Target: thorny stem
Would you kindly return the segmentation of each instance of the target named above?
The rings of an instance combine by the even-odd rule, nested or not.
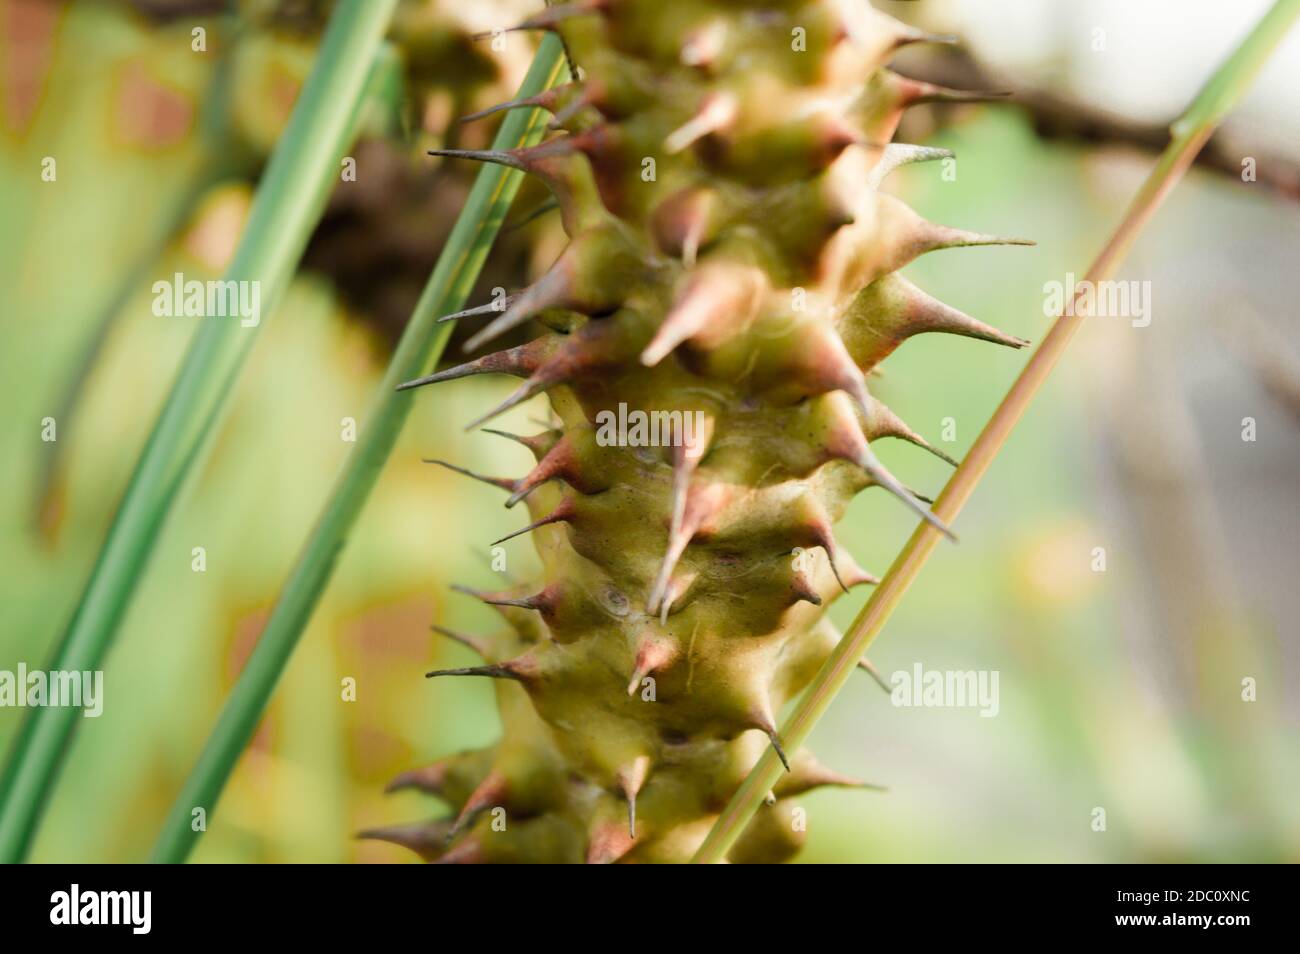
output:
[[[1234,104],[1239,100],[1300,13],[1300,0],[1278,0],[1211,78],[1184,114],[1171,126],[1172,140],[1129,207],[1128,212],[1089,269],[1084,280],[1095,283],[1112,276],[1144,228]],[[789,752],[801,745],[852,674],[856,666],[918,574],[942,535],[932,525],[921,522],[799,703],[779,735]],[[935,503],[932,511],[945,523],[951,525],[1063,353],[1084,318],[1070,306],[1057,319]],[[722,861],[784,770],[776,752],[769,747],[732,798],[696,854],[691,863],[716,863]]]

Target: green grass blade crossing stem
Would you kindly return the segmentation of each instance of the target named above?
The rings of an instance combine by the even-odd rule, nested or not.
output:
[[[201,322],[172,389],[144,447],[73,616],[47,669],[70,671],[99,670],[181,486],[219,420],[260,325],[244,327],[238,319],[210,317]],[[287,286],[333,186],[396,0],[342,0],[333,14],[311,72],[257,190],[249,220],[224,280],[259,283],[261,311],[268,315]],[[19,731],[0,785],[0,861],[12,862],[24,859],[80,712],[70,707],[34,708]]]
[[[186,858],[202,833],[191,830],[194,808],[203,807],[210,823],[218,799],[245,746],[251,738],[280,677],[329,580],[336,559],[394,447],[411,408],[412,394],[394,390],[399,383],[425,375],[437,364],[453,325],[437,322],[439,316],[462,309],[523,177],[521,171],[485,164],[425,288],[379,388],[374,404],[359,429],[358,440],[245,668],[239,678],[198,761],[169,812],[151,858],[155,862],[180,862]],[[518,93],[527,97],[569,77],[559,37],[548,33]],[[536,108],[511,111],[501,128],[493,148],[502,149],[537,143],[545,133],[547,115]]]

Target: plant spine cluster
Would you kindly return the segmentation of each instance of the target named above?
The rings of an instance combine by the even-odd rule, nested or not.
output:
[[[731,862],[774,862],[792,857],[803,839],[792,799],[817,786],[856,784],[802,751],[783,751],[776,716],[814,677],[839,638],[824,612],[837,593],[875,581],[836,540],[832,527],[856,493],[875,486],[935,523],[927,507],[879,463],[870,443],[888,437],[930,446],[868,391],[868,376],[900,343],[921,332],[947,332],[1018,348],[1026,343],[945,305],[896,273],[929,250],[1008,241],[927,222],[878,186],[902,164],[948,157],[940,150],[890,142],[904,110],[919,102],[976,98],[901,77],[885,65],[903,45],[936,40],[855,0],[581,0],[548,9],[520,27],[559,31],[582,77],[501,110],[534,104],[552,112],[555,135],[534,148],[451,154],[516,167],[543,181],[556,197],[569,245],[543,277],[488,315],[473,348],[533,318],[546,330],[538,337],[405,386],[489,373],[521,378],[519,388],[472,426],[545,392],[559,425],[542,433],[512,436],[536,455],[536,467],[521,478],[483,478],[526,504],[545,579],[531,587],[469,594],[497,607],[508,625],[492,636],[449,633],[482,654],[484,665],[432,674],[494,677],[504,732],[499,743],[406,773],[393,783],[434,793],[454,806],[451,818],[372,831],[440,862],[680,862],[688,860],[765,746],[774,745],[789,770],[728,856]],[[596,440],[597,415],[622,406],[640,412],[690,415],[704,424],[675,446],[625,446]]]

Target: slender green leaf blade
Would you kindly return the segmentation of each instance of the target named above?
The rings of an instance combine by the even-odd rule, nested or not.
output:
[[[99,669],[182,484],[219,419],[260,326],[231,318],[204,318],[139,459],[76,610],[48,668],[67,672]],[[224,280],[257,284],[262,312],[269,313],[286,289],[332,186],[396,0],[342,0],[332,17],[313,68],[260,183],[245,230]],[[0,787],[0,861],[11,862],[24,858],[80,712],[70,707],[34,708],[19,731]]]
[[[170,864],[184,861],[202,833],[191,830],[194,809],[203,808],[210,823],[223,788],[255,730],[278,681],[331,576],[337,557],[396,443],[411,408],[412,393],[395,391],[398,384],[425,375],[436,365],[452,329],[450,323],[437,323],[439,316],[462,309],[523,178],[518,170],[489,165],[483,167],[390,363],[370,411],[359,430],[359,438],[255,648],[239,678],[198,761],[169,812],[150,860]],[[563,48],[557,36],[546,36],[518,94],[528,97],[568,77]],[[545,114],[535,109],[513,111],[503,123],[493,148],[504,149],[537,143],[545,132]]]

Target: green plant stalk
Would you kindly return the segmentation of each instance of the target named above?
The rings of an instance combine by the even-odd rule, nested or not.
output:
[[[211,86],[204,95],[198,134],[204,157],[187,181],[179,200],[167,210],[137,258],[122,275],[110,298],[103,305],[63,393],[57,400],[53,416],[66,436],[74,432],[76,419],[85,397],[85,387],[110,338],[119,315],[130,301],[135,291],[145,282],[178,232],[190,219],[211,184],[228,175],[243,172],[221,147],[221,138],[229,134],[225,117],[233,70],[232,57],[244,32],[235,27],[221,44]],[[54,513],[56,492],[69,450],[69,440],[50,442],[45,449],[41,472],[34,488],[32,515],[34,528],[44,530],[44,521]]]
[[[1234,104],[1240,99],[1300,13],[1300,0],[1279,0],[1210,79],[1184,114],[1171,126],[1172,140],[1129,207],[1127,213],[1086,274],[1088,283],[1104,280],[1113,275],[1139,235]],[[941,537],[929,523],[920,524],[779,732],[786,750],[791,751],[803,744],[908,589]],[[1084,319],[1069,308],[1057,319],[933,506],[933,512],[950,527]],[[769,747],[731,799],[691,863],[717,863],[724,858],[784,770],[776,754]]]
[[[99,669],[182,485],[218,421],[260,325],[248,328],[232,318],[208,318],[202,322],[141,454],[76,609],[48,668],[66,671]],[[258,188],[248,222],[224,280],[260,283],[261,310],[268,315],[287,287],[334,181],[396,0],[343,0],[334,12],[315,63]],[[24,859],[80,712],[70,707],[34,708],[19,731],[0,788],[0,862],[15,862]]]
[[[442,315],[462,309],[523,178],[521,171],[485,164],[409,322],[360,431],[359,438],[245,668],[239,678],[200,757],[169,812],[150,860],[159,863],[182,863],[203,833],[192,830],[193,809],[203,807],[209,821],[224,787],[263,714],[278,681],[329,580],[337,557],[394,447],[412,407],[411,395],[395,391],[398,384],[428,374],[437,364],[453,325],[436,321]],[[568,77],[559,37],[547,34],[518,93],[528,97]],[[534,144],[544,135],[547,116],[539,109],[511,111],[501,128],[493,148],[502,149]]]

